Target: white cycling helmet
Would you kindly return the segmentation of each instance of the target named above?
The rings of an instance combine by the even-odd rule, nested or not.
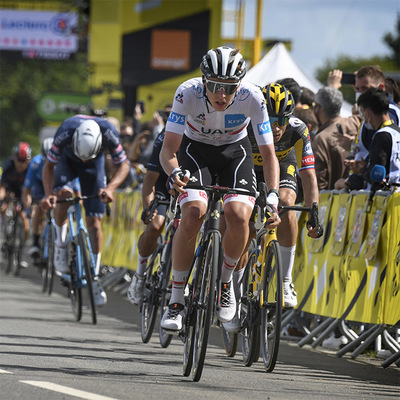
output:
[[[205,56],[204,54],[200,67],[202,72],[206,79],[214,78],[225,79],[234,79],[237,83],[246,75],[246,65],[242,56],[239,52],[239,50],[224,46],[209,50]]]
[[[96,157],[100,150],[102,143],[102,136],[99,125],[93,120],[86,120],[78,126],[74,133],[73,138],[73,151],[75,155],[79,158],[84,161],[92,159]]]
[[[52,146],[54,139],[53,137],[47,137],[49,138],[45,138],[41,146],[41,153],[44,158],[46,158],[48,152]]]

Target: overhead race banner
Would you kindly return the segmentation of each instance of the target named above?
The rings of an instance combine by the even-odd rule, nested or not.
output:
[[[69,55],[78,51],[78,35],[76,34],[78,25],[78,16],[77,12],[62,13],[47,11],[33,11],[2,9],[0,15],[0,51],[18,51],[22,52],[23,56],[29,58],[57,58],[55,59],[69,58]]]

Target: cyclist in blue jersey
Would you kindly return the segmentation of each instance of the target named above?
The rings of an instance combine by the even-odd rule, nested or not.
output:
[[[267,201],[277,207],[279,199],[278,185],[279,175],[279,165],[275,153],[272,134],[264,98],[259,87],[242,81],[246,71],[245,62],[238,50],[227,47],[218,47],[207,52],[200,65],[203,77],[188,80],[180,85],[176,92],[171,112],[167,122],[164,143],[160,155],[161,164],[168,176],[169,189],[178,191],[182,217],[180,225],[174,237],[172,253],[173,286],[169,307],[164,314],[161,323],[162,328],[169,331],[181,331],[184,312],[184,290],[190,267],[193,258],[197,235],[200,229],[206,212],[208,199],[205,191],[184,188],[189,181],[197,185],[210,185],[215,174],[219,185],[243,190],[248,193],[241,195],[226,195],[224,199],[224,211],[226,228],[223,239],[223,262],[221,276],[221,289],[218,297],[217,316],[221,322],[228,322],[234,317],[236,309],[236,301],[231,283],[233,271],[245,247],[249,231],[249,220],[254,206],[256,186],[251,146],[246,129],[251,120],[257,143],[264,161],[264,176],[269,192]],[[270,219],[274,227],[281,221],[275,212]]]
[[[56,270],[62,273],[68,272],[66,243],[67,235],[67,215],[68,203],[57,203],[57,199],[64,199],[72,196],[72,190],[64,185],[78,177],[80,182],[83,196],[99,195],[99,197],[85,200],[84,205],[86,216],[86,222],[94,256],[96,260],[96,275],[99,272],[103,237],[101,222],[105,207],[105,203],[113,200],[113,192],[125,179],[129,171],[126,154],[120,142],[118,133],[113,125],[104,118],[81,115],[76,115],[65,120],[58,129],[55,135],[53,145],[49,151],[43,169],[43,184],[46,197],[42,204],[45,211],[50,207],[54,207],[54,215],[56,226],[55,258],[54,262]],[[105,157],[103,152],[106,147],[114,163],[117,167],[110,181],[107,185],[104,164]],[[93,283],[96,305],[103,305],[106,301],[106,295],[100,285],[96,276]]]

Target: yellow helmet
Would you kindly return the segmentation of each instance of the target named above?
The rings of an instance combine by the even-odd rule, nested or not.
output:
[[[295,106],[294,98],[290,91],[283,86],[276,83],[272,83],[261,89],[266,100],[267,110],[270,117],[290,117],[293,113]]]

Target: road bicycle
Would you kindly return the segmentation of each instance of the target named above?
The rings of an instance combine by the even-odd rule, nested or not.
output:
[[[152,335],[154,328],[158,310],[160,307],[160,320],[168,306],[171,291],[170,284],[170,278],[172,266],[171,261],[172,245],[172,241],[180,220],[180,211],[175,199],[171,199],[171,203],[156,195],[150,206],[149,213],[149,220],[151,221],[152,216],[158,205],[164,204],[169,206],[168,216],[166,220],[165,234],[159,238],[159,242],[155,251],[152,255],[147,266],[146,270],[145,293],[143,302],[141,306],[141,335],[143,343],[148,343]],[[163,330],[160,325],[159,334],[160,345],[164,348],[168,347],[172,339],[172,335]]]
[[[23,208],[21,200],[13,197],[8,203],[7,209],[5,213],[6,220],[4,228],[4,240],[2,246],[3,256],[5,263],[5,273],[8,274],[13,273],[16,277],[20,273],[22,257],[25,240],[25,235],[23,221],[21,214]]]
[[[97,195],[92,195],[88,196],[78,196],[66,199],[57,200],[58,203],[70,203],[67,213],[68,234],[67,237],[67,256],[70,272],[61,274],[62,284],[68,287],[68,295],[71,301],[72,311],[76,321],[81,321],[83,304],[82,297],[82,289],[87,289],[87,293],[91,314],[92,324],[97,324],[97,315],[93,289],[92,283],[96,275],[96,264],[87,230],[82,215],[82,210],[81,201],[98,197]],[[107,203],[106,208],[107,215],[111,214]]]
[[[191,280],[188,284],[189,292],[186,302],[186,313],[182,331],[178,334],[184,343],[183,376],[189,376],[191,372],[193,381],[200,381],[204,365],[210,328],[214,319],[220,287],[220,272],[223,256],[220,223],[222,211],[222,197],[227,194],[251,194],[247,191],[214,185],[208,186],[190,186],[186,188],[205,190],[209,197],[203,232],[200,238],[190,270]]]
[[[266,372],[272,372],[275,367],[279,348],[283,302],[283,290],[282,267],[280,248],[276,235],[276,229],[270,229],[267,222],[257,230],[256,236],[250,244],[248,252],[248,259],[243,276],[239,284],[241,288],[241,295],[238,310],[241,327],[239,333],[229,333],[222,327],[222,332],[225,350],[228,356],[233,357],[236,352],[236,348],[239,334],[241,338],[243,359],[245,366],[250,366],[258,360],[261,351]],[[292,206],[278,206],[279,216],[290,210],[311,212],[312,217],[312,224],[320,229],[318,218],[318,206],[315,202],[312,207]],[[260,183],[256,204],[261,215],[261,221],[265,220],[263,212],[266,206],[266,184]],[[267,212],[266,218],[269,217],[271,211]]]

